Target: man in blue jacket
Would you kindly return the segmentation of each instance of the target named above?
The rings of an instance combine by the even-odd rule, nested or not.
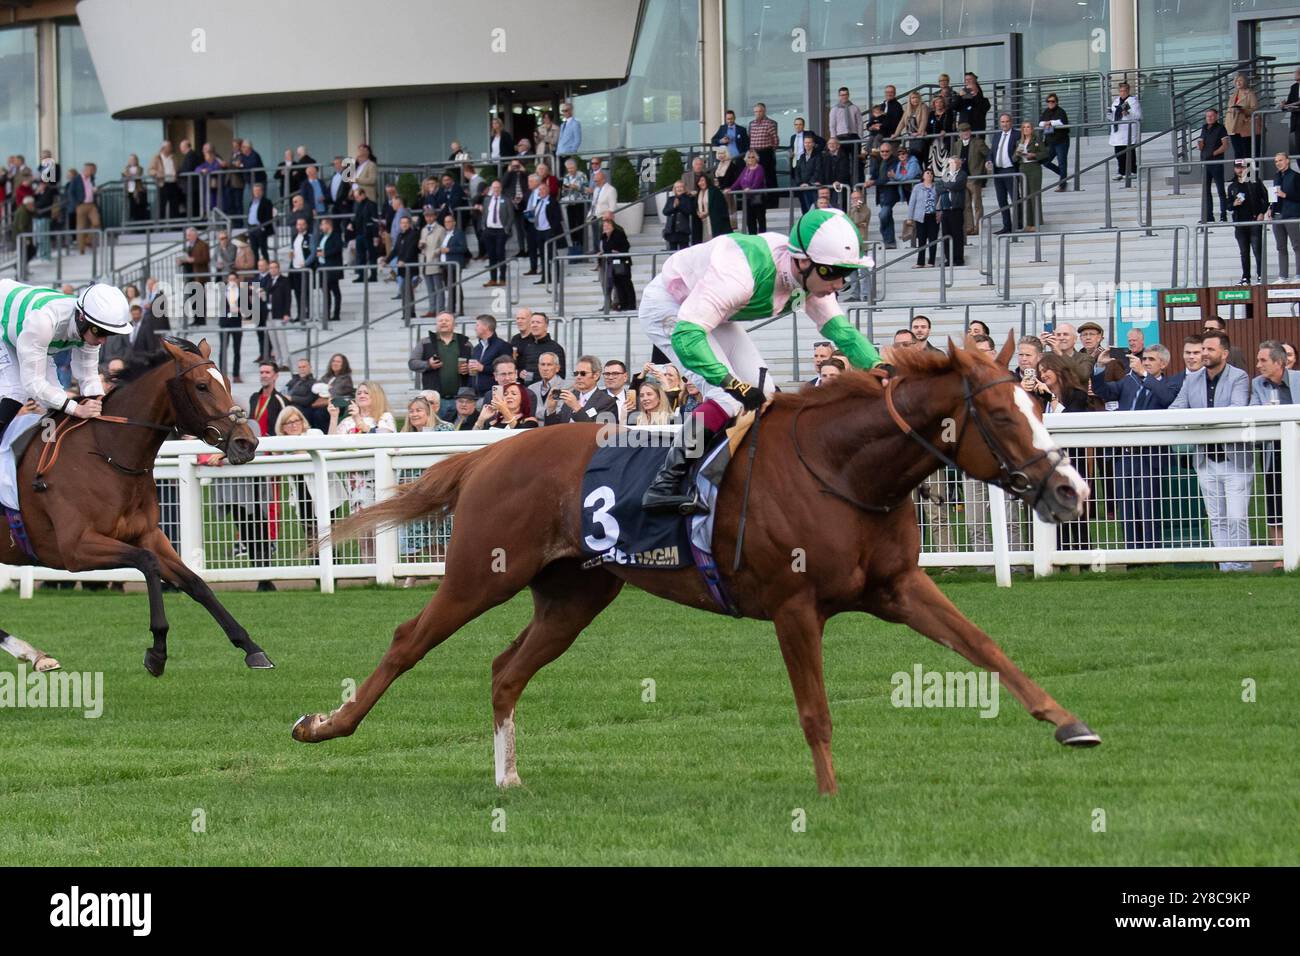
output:
[[[1119,517],[1123,526],[1126,546],[1130,548],[1152,548],[1160,546],[1159,515],[1159,493],[1163,474],[1164,448],[1124,446],[1114,450]],[[1176,396],[1164,374],[1171,356],[1164,345],[1154,344],[1146,347],[1141,356],[1128,354],[1129,372],[1117,381],[1107,381],[1105,368],[1092,374],[1092,388],[1095,395],[1105,401],[1118,403],[1117,411],[1138,411],[1169,408]],[[1112,357],[1107,359],[1107,364],[1119,361]]]
[[[495,381],[492,369],[495,359],[501,356],[512,357],[512,352],[508,344],[496,335],[496,318],[489,314],[483,314],[476,318],[476,340],[471,348],[468,368],[471,379],[471,385],[480,399],[487,395]]]
[[[556,147],[556,153],[559,160],[559,168],[563,169],[563,161],[565,157],[576,154],[581,150],[582,134],[580,121],[573,114],[573,108],[571,103],[565,102],[560,105],[561,119],[560,129]]]
[[[730,158],[736,159],[744,156],[749,147],[749,138],[747,128],[736,123],[736,115],[734,111],[730,110],[725,112],[724,123],[718,127],[710,140],[711,146],[725,146],[728,150]]]

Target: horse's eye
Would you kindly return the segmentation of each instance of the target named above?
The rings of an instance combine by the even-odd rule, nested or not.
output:
[[[208,385],[204,382],[201,381],[197,383],[197,389],[201,391],[208,391]]]

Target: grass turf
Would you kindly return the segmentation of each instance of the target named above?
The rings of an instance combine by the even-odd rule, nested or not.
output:
[[[148,638],[144,596],[41,592],[34,601],[0,598],[3,627],[56,654],[68,670],[104,670],[104,715],[94,720],[70,710],[3,709],[0,864],[1284,864],[1300,863],[1296,696],[1300,641],[1294,626],[1295,578],[1159,572],[1018,580],[1010,592],[973,578],[942,578],[942,587],[1027,673],[1103,735],[1104,745],[1091,751],[1066,750],[1003,689],[999,716],[985,720],[969,709],[895,709],[890,678],[897,671],[969,669],[958,656],[905,629],[855,614],[832,620],[827,629],[826,664],[840,796],[820,798],[771,625],[696,613],[629,590],[525,692],[518,710],[521,790],[500,793],[493,787],[489,662],[521,629],[532,607],[525,594],[472,623],[395,684],[353,738],[309,747],[290,741],[289,726],[301,712],[333,709],[351,678],[359,683],[375,665],[395,626],[425,604],[429,589],[221,595],[279,666],[253,673],[196,604],[170,595],[171,653],[165,677],[155,681],[140,664]],[[1244,678],[1256,681],[1258,702],[1242,702]],[[655,702],[643,702],[646,678],[654,680]],[[804,833],[792,828],[798,809],[807,816]],[[206,832],[193,832],[201,809]]]

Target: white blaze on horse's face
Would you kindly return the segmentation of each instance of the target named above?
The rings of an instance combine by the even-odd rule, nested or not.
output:
[[[220,384],[224,387],[228,387],[225,379],[221,372],[214,367],[210,366],[207,369],[208,373]]]
[[[1056,449],[1057,447],[1045,425],[1037,415],[1032,401],[1024,389],[1017,386],[1013,388],[1015,404],[1026,419],[1030,428],[1034,447],[1041,452],[1047,452]],[[1062,463],[1057,470],[1066,477],[1081,501],[1086,501],[1090,493],[1086,483],[1072,465]]]

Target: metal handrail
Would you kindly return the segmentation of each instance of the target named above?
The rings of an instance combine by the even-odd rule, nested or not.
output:
[[[1026,335],[1030,327],[1026,314],[1027,310],[1032,312],[1033,318],[1032,328],[1036,331],[1038,327],[1039,303],[1036,299],[1008,300],[994,299],[953,302],[925,301],[894,305],[864,302],[840,301],[847,315],[852,317],[858,330],[862,330],[861,315],[864,311],[867,315],[867,327],[866,336],[871,342],[875,339],[874,313],[887,310],[908,309],[909,321],[921,310],[932,311],[945,311],[959,309],[964,311],[963,329],[969,326],[971,308],[995,308],[1000,310],[1019,306],[1020,310],[1020,335]]]
[[[868,302],[875,304],[881,300],[876,286],[875,277],[883,274],[890,268],[903,262],[912,260],[933,248],[937,248],[937,263],[940,279],[939,285],[940,302],[947,302],[947,289],[951,287],[955,277],[948,265],[952,252],[952,235],[944,235],[922,246],[914,246],[908,249],[906,253],[895,258],[884,262],[876,262],[870,271]]]
[[[985,250],[984,262],[981,266],[981,274],[986,276],[985,285],[993,285],[993,265],[992,220],[994,216],[1000,216],[1003,207],[999,207],[987,213],[981,218],[979,232]],[[1105,227],[1109,229],[1113,223],[1111,199],[1111,186],[1109,174],[1102,177],[1105,185]],[[1103,158],[1078,171],[1077,175],[1099,168],[1104,168],[1117,160],[1116,154]],[[1171,130],[1166,129],[1134,144],[1129,147],[1138,157],[1140,148],[1162,136],[1170,134]],[[1020,196],[1016,201],[1020,206],[1032,199],[1038,198],[1055,189],[1055,185],[1042,188],[1033,194]],[[1134,167],[1130,166],[1126,177],[1126,181],[1132,178],[1132,171]],[[1140,120],[1123,120],[1121,124],[1140,123]]]
[[[651,251],[604,253],[586,253],[557,256],[552,265],[558,272],[554,286],[552,301],[552,309],[558,315],[563,315],[565,310],[565,290],[568,266],[578,262],[594,261],[598,263],[608,260],[620,259],[651,258],[651,278],[658,274],[659,257],[666,259],[674,253],[670,250],[651,250]],[[601,282],[604,299],[601,314],[607,315],[611,312],[610,287],[602,273]]]
[[[1041,241],[1044,236],[1055,236],[1059,238],[1058,257],[1058,284],[1063,289],[1066,283],[1065,252],[1067,237],[1074,238],[1091,235],[1115,235],[1114,268],[1114,282],[1117,287],[1121,282],[1121,267],[1123,260],[1121,252],[1121,236],[1127,232],[1141,232],[1147,235],[1154,235],[1153,231],[1145,226],[1065,230],[1054,232],[1015,232],[994,236],[999,248],[997,255],[1003,262],[1001,295],[1004,300],[1010,300],[1010,254],[1011,242],[1028,237],[1034,238],[1035,254],[1031,262],[1043,262],[1041,251]],[[1190,254],[1190,232],[1187,224],[1175,224],[1161,229],[1171,230],[1174,235],[1171,262],[1171,276],[1169,288],[1183,288],[1190,284],[1192,277],[1192,264]],[[1182,244],[1183,254],[1183,274],[1186,282],[1180,283],[1178,278],[1179,232],[1188,233]]]
[[[85,235],[93,236],[95,240],[91,245],[91,277],[99,275],[100,250],[105,244],[104,229],[71,229],[69,230],[52,230],[38,234],[48,238],[62,236],[75,237]],[[21,233],[15,236],[16,256],[14,264],[16,281],[26,282],[28,278],[27,242],[22,240],[31,240],[34,244],[38,235],[35,231]],[[61,253],[55,257],[56,267],[55,282],[63,283],[63,256]]]
[[[1192,242],[1201,241],[1202,249],[1201,270],[1198,276],[1199,286],[1209,286],[1209,237],[1211,229],[1243,229],[1258,228],[1263,230],[1266,226],[1300,224],[1300,218],[1284,219],[1270,219],[1266,218],[1244,222],[1209,222],[1196,224]],[[1261,251],[1259,264],[1266,282],[1268,273],[1268,245],[1267,236],[1261,233]]]
[[[1144,207],[1140,205],[1139,224],[1150,227],[1152,220],[1152,174],[1153,170],[1172,168],[1178,170],[1185,168],[1217,166],[1234,166],[1237,159],[1224,159],[1216,160],[1199,160],[1171,161],[1140,164],[1138,170],[1139,178],[1145,180],[1146,186]],[[1180,176],[1174,175],[1172,195],[1182,195]],[[1273,162],[1273,157],[1256,156],[1250,162],[1261,164]]]

